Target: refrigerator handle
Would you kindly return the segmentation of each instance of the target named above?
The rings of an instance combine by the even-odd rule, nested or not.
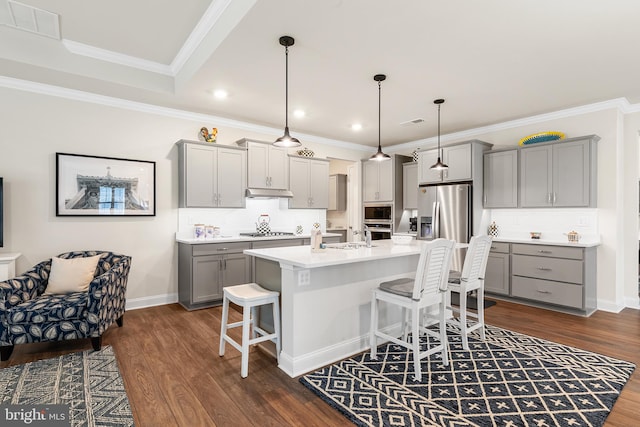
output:
[[[433,231],[432,233],[434,238],[439,238],[440,236],[440,211],[439,202],[434,202],[433,205],[433,212],[432,216],[433,220]]]

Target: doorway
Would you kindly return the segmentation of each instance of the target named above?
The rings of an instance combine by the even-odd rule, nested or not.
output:
[[[327,232],[339,233],[343,235],[343,240],[349,242],[354,241],[354,230],[360,230],[361,226],[360,213],[361,209],[360,196],[360,162],[333,158],[329,158],[330,162],[329,167],[330,176],[335,175],[339,175],[342,179],[337,181],[342,182],[345,187],[346,195],[346,205],[334,210],[327,210]],[[360,239],[357,235],[356,240]]]

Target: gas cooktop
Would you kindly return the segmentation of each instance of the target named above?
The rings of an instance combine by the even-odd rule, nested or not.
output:
[[[286,236],[292,236],[295,234],[291,232],[270,232],[266,233],[252,232],[248,232],[246,233],[240,233],[238,234],[242,236],[257,237],[267,237]]]

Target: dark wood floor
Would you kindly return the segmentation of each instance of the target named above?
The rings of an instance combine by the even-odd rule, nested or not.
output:
[[[228,344],[225,358],[218,357],[221,307],[190,312],[175,304],[126,312],[123,329],[113,326],[105,334],[103,343],[114,347],[130,401],[137,426],[327,426],[350,425],[345,419],[304,387],[277,368],[273,358],[259,349],[252,350],[249,366],[249,376],[245,379],[240,378],[240,354]],[[498,301],[497,305],[486,310],[487,323],[538,337],[592,351],[640,364],[640,311],[627,309],[619,314],[597,312],[588,319],[506,302]],[[609,427],[626,427],[638,424],[640,409],[640,374],[636,370],[615,405],[605,424]],[[9,361],[0,363],[2,367],[92,348],[89,341],[18,345]]]

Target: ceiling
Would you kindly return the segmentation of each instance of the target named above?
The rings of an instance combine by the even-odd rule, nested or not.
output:
[[[285,54],[277,39],[284,34],[295,38],[295,45],[289,49],[289,124],[292,136],[309,135],[375,147],[378,141],[378,87],[372,76],[381,72],[388,77],[382,84],[381,135],[383,148],[437,135],[437,109],[432,100],[444,97],[441,113],[442,135],[623,97],[633,104],[640,102],[640,61],[636,47],[640,37],[640,2],[633,0],[547,0],[525,1],[501,0],[468,1],[406,0],[399,2],[380,0],[224,0],[71,2],[63,0],[23,0],[19,3],[59,14],[60,40],[13,28],[5,16],[9,0],[0,0],[0,29],[0,75],[268,126],[281,132],[285,119]],[[223,101],[212,98],[213,89],[225,88],[230,96]],[[306,111],[305,118],[296,118],[290,113],[299,107]],[[349,128],[356,121],[364,127],[357,133]],[[402,124],[415,119],[425,119],[419,124]]]

